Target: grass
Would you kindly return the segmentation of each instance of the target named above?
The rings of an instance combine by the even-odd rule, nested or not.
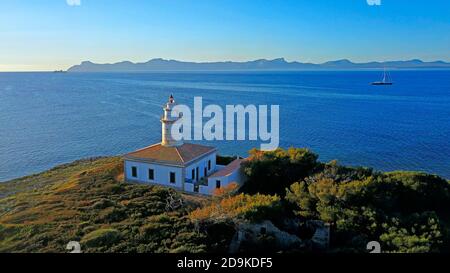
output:
[[[180,245],[194,247],[201,245],[188,242],[175,242],[177,233],[193,232],[186,214],[197,207],[205,200],[200,197],[184,196],[173,190],[161,187],[127,183],[123,183],[123,163],[120,157],[110,157],[81,160],[59,166],[42,173],[21,178],[0,184],[0,252],[66,252],[66,244],[70,241],[80,241],[84,252],[104,252],[113,251],[134,252],[153,251],[170,252],[172,243],[175,249],[179,249]],[[147,242],[139,229],[144,225],[160,225],[157,217],[170,218],[171,224],[160,236],[159,242]],[[185,205],[173,211],[166,211],[166,203],[169,196],[183,199]],[[111,248],[111,242],[116,243]],[[196,250],[202,251],[202,247]]]

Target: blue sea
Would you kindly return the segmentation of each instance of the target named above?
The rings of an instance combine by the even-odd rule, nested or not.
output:
[[[381,71],[312,71],[290,72],[223,72],[149,73],[0,73],[0,182],[42,171],[59,164],[87,157],[123,154],[160,141],[162,105],[166,102],[169,95],[173,93],[178,103],[192,105],[194,96],[203,96],[203,104],[216,104],[224,106],[228,104],[280,104],[280,147],[308,147],[320,155],[320,161],[337,160],[344,164],[356,166],[368,166],[378,170],[389,171],[398,169],[424,171],[450,178],[450,71],[417,71],[390,71],[395,84],[391,86],[372,86],[368,83],[381,79]],[[217,141],[203,143],[217,146],[220,153],[246,155],[248,150],[259,145],[259,141]]]

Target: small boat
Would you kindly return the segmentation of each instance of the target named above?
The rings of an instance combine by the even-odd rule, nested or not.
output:
[[[393,83],[390,78],[389,74],[386,71],[386,69],[384,69],[382,81],[380,81],[372,82],[371,85],[392,85]]]
[[[53,71],[53,73],[66,73],[66,71],[62,70],[57,70]]]

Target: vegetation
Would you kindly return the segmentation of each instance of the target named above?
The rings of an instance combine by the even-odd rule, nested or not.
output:
[[[68,241],[80,241],[83,252],[197,252],[206,251],[207,247],[201,243],[205,236],[195,232],[191,223],[187,217],[187,213],[201,204],[203,198],[184,196],[173,190],[162,187],[123,183],[122,172],[123,165],[120,157],[83,160],[60,166],[43,173],[0,184],[0,252],[65,252]],[[176,209],[168,208],[167,201],[173,199],[182,199],[185,205]]]
[[[231,220],[240,218],[252,221],[260,221],[268,218],[279,210],[280,203],[280,199],[278,196],[262,195],[261,194],[251,195],[240,193],[242,194],[224,198],[211,204],[195,210],[190,213],[190,218],[196,221],[209,221],[214,222]]]
[[[219,165],[227,165],[236,159],[237,159],[237,156],[225,156],[217,155],[216,158],[216,164]]]
[[[248,179],[242,190],[245,192],[253,194],[253,193],[272,194],[284,195],[286,188],[294,182],[304,178],[315,171],[319,164],[317,161],[318,156],[307,149],[295,148],[290,148],[286,150],[279,148],[274,151],[264,152],[253,148],[249,153],[249,160],[245,161],[243,165],[244,171]]]
[[[375,173],[365,170],[342,167],[333,162],[325,165],[324,170],[309,178],[291,185],[286,194],[286,199],[295,205],[294,213],[304,219],[319,219],[331,224],[334,229],[332,243],[340,249],[354,250],[362,249],[369,240],[376,240],[383,244],[383,251],[404,252],[419,252],[444,251],[448,244],[448,212],[446,211],[450,204],[450,183],[436,176],[412,172]]]
[[[380,241],[383,252],[449,252],[450,240],[450,182],[435,175],[416,172],[376,172],[371,169],[341,166],[336,161],[320,163],[317,155],[306,149],[291,148],[287,150],[280,149],[270,152],[251,150],[249,159],[245,161],[243,170],[248,177],[248,182],[238,190],[235,184],[217,191],[212,198],[184,194],[168,188],[123,182],[122,161],[119,157],[88,159],[62,165],[45,172],[0,184],[0,252],[67,252],[66,246],[69,241],[80,241],[83,252],[152,252],[156,253],[179,252],[227,252],[239,223],[259,223],[268,219],[281,230],[298,236],[304,242],[310,241],[315,230],[310,225],[311,220],[325,221],[331,228],[330,252],[365,252],[367,241]],[[261,249],[262,241],[255,244],[245,242],[241,249]],[[306,242],[301,249],[289,249],[288,251],[311,251]],[[260,235],[269,240],[271,245],[276,245],[275,238],[270,235]]]

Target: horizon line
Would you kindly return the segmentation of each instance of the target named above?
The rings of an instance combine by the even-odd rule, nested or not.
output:
[[[134,64],[144,64],[153,60],[172,61],[187,63],[201,64],[222,63],[243,63],[259,61],[271,61],[280,60],[289,63],[295,63],[315,65],[322,65],[330,62],[347,61],[353,64],[362,64],[377,63],[381,64],[389,62],[398,62],[419,61],[425,63],[442,62],[446,64],[450,64],[450,60],[445,59],[434,59],[426,60],[418,58],[393,59],[385,60],[359,61],[353,61],[347,58],[334,59],[321,62],[312,62],[297,60],[288,60],[284,57],[272,58],[262,58],[242,60],[209,60],[205,61],[177,59],[157,57],[153,57],[144,61],[136,61],[124,60],[109,62],[97,62],[89,60],[82,60],[77,64],[73,64],[64,69],[59,68],[55,69],[18,70],[0,70],[0,73],[7,72],[51,72],[62,71],[66,72],[74,66],[80,65],[86,62],[98,65],[112,65],[127,62]],[[310,69],[307,68],[303,69],[274,69],[274,71],[317,70],[315,69]],[[377,70],[380,68],[352,68],[355,70]],[[253,71],[256,69],[234,69],[232,71]],[[162,71],[172,71],[176,72],[177,70],[161,70]],[[431,69],[447,69],[445,68],[428,68]],[[216,71],[231,71],[229,70],[213,70]],[[403,69],[416,69],[414,68],[400,68]],[[415,68],[423,70],[427,68]],[[346,68],[341,68],[338,70],[343,70]],[[178,70],[179,71],[187,71],[185,70]],[[351,68],[346,70],[353,70]],[[197,71],[203,71],[201,70],[194,70]],[[212,71],[210,70],[203,70],[206,71]],[[332,68],[327,70],[333,70]],[[153,70],[156,72],[159,70]]]

